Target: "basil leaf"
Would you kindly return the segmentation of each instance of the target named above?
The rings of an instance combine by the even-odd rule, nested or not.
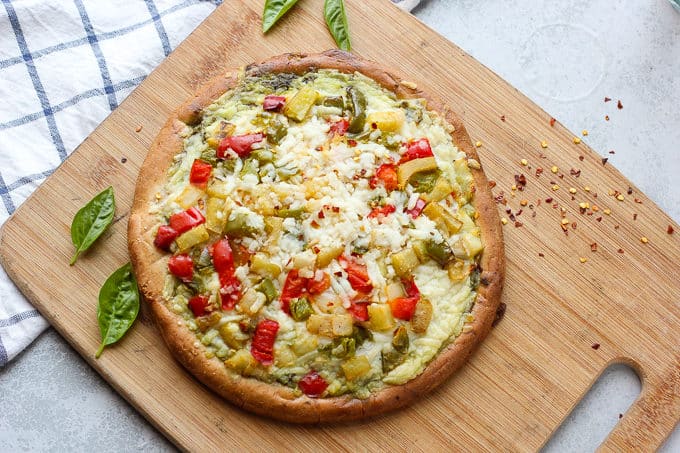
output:
[[[97,309],[97,316],[102,342],[95,356],[99,358],[105,347],[114,343],[121,339],[136,319],[140,303],[137,282],[132,272],[131,264],[127,263],[111,274],[102,287],[99,293],[99,303]]]
[[[349,28],[343,0],[325,0],[324,7],[324,16],[330,32],[339,48],[346,51],[351,51],[351,46],[349,34]]]
[[[264,7],[262,22],[263,29],[263,33],[265,33],[293,6],[299,1],[297,0],[266,0]]]
[[[115,210],[115,202],[113,189],[110,185],[109,187],[97,195],[76,213],[71,225],[71,238],[76,250],[74,255],[70,262],[70,266],[74,264],[81,253],[89,248],[94,242],[106,229],[111,223],[113,219]]]

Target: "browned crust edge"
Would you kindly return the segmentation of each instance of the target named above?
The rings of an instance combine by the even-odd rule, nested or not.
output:
[[[349,421],[376,415],[405,406],[443,382],[466,361],[476,346],[486,337],[492,326],[500,301],[505,271],[504,243],[499,216],[483,170],[471,168],[476,188],[473,203],[481,215],[477,220],[485,247],[480,263],[482,269],[478,294],[472,312],[474,319],[471,326],[438,354],[420,375],[403,385],[388,387],[363,400],[346,396],[317,399],[294,395],[291,389],[277,384],[269,384],[250,378],[245,378],[230,371],[217,358],[205,359],[204,349],[195,336],[162,301],[162,289],[168,259],[151,245],[158,221],[148,213],[148,204],[162,188],[167,170],[174,156],[181,151],[183,142],[179,134],[186,124],[192,124],[200,119],[201,110],[238,82],[236,71],[217,76],[173,113],[154,141],[140,171],[128,228],[128,243],[132,264],[145,300],[149,305],[163,337],[176,359],[202,382],[238,407],[266,416],[295,423],[311,423]],[[317,54],[285,54],[245,67],[246,75],[286,72],[302,73],[319,68],[336,69],[343,72],[361,72],[402,98],[426,98],[430,109],[440,112],[456,130],[451,134],[455,144],[471,158],[479,158],[459,117],[445,105],[388,72],[375,63],[340,50],[332,50]]]

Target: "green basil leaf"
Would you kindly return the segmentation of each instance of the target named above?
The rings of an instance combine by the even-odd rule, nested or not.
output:
[[[265,33],[293,6],[299,1],[297,0],[266,0],[264,7],[262,23],[263,29],[263,33]]]
[[[76,213],[71,225],[71,237],[76,250],[72,259],[70,265],[74,264],[81,253],[89,248],[94,242],[106,229],[111,223],[113,219],[115,210],[115,201],[113,189],[110,185],[109,187],[97,195]]]
[[[96,354],[98,359],[105,347],[114,343],[121,339],[135,321],[139,310],[140,298],[136,280],[132,272],[131,264],[127,263],[111,274],[102,287],[99,294],[99,303],[97,309],[97,316],[102,342]]]
[[[349,34],[349,28],[343,0],[325,0],[324,7],[324,16],[330,32],[339,48],[346,51],[351,51],[351,46]]]

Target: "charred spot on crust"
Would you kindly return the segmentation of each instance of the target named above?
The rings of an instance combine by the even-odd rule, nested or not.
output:
[[[505,314],[507,307],[507,305],[503,302],[501,302],[497,308],[494,321],[492,322],[492,326],[494,327],[501,321]]]

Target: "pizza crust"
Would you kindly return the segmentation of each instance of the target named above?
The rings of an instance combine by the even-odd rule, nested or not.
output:
[[[309,423],[348,421],[376,415],[408,405],[440,384],[462,365],[491,329],[500,301],[505,269],[504,245],[500,221],[483,169],[470,168],[476,188],[473,204],[480,214],[476,221],[485,247],[480,260],[481,273],[478,294],[472,310],[474,319],[470,327],[437,354],[420,375],[402,385],[386,387],[366,399],[358,399],[349,395],[318,399],[295,395],[292,389],[278,384],[269,384],[231,372],[218,358],[206,359],[203,346],[180,318],[168,309],[161,298],[169,255],[158,251],[153,245],[154,233],[160,224],[157,218],[149,213],[149,206],[163,187],[168,169],[175,155],[182,151],[183,143],[180,133],[184,127],[199,122],[202,110],[238,83],[238,72],[229,72],[212,80],[173,113],[154,141],[140,171],[128,227],[128,243],[132,264],[142,293],[170,350],[178,361],[203,383],[235,405],[251,412],[290,422]],[[383,69],[377,64],[338,49],[316,54],[285,54],[245,67],[246,74],[255,76],[270,73],[290,72],[299,74],[316,69],[336,69],[342,72],[361,72],[401,98],[424,98],[428,101],[427,108],[438,112],[456,129],[451,135],[455,145],[469,157],[479,161],[477,154],[461,121],[455,113],[431,97]]]

